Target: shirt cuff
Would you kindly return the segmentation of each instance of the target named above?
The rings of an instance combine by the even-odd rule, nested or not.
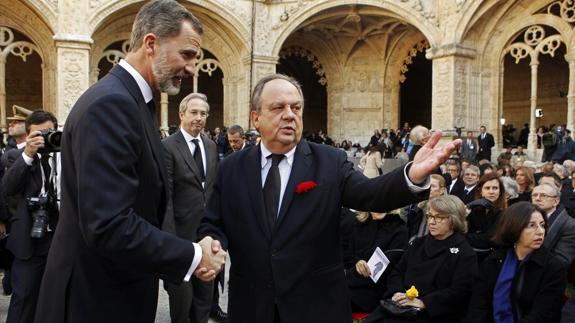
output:
[[[430,179],[431,177],[432,176],[428,175],[423,183],[419,185],[414,184],[409,178],[407,174],[407,171],[413,162],[409,162],[404,168],[404,176],[409,189],[412,193],[419,193],[424,191],[430,188],[430,183],[431,183]]]
[[[33,162],[34,159],[30,157],[24,152],[22,152],[22,156],[24,160],[24,161],[28,166],[32,166]]]
[[[185,277],[184,278],[184,282],[189,282],[193,273],[194,273],[198,266],[202,258],[202,250],[198,243],[193,243],[194,249],[195,249],[194,256],[192,263]]]

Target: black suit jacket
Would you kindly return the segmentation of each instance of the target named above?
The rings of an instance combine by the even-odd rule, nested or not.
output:
[[[32,225],[32,220],[31,215],[28,210],[26,198],[38,196],[42,187],[42,170],[39,159],[35,156],[32,166],[28,166],[22,157],[23,149],[13,149],[5,153],[7,170],[2,180],[2,185],[3,191],[9,201],[17,207],[9,219],[10,225],[10,235],[7,242],[7,248],[19,259],[26,260],[30,258],[34,255],[46,255],[50,246],[51,234],[48,234],[43,238],[38,239],[29,237]],[[52,226],[56,223],[57,214],[53,214],[51,221]]]
[[[215,179],[218,161],[218,156],[216,144],[204,135],[200,135],[205,148],[207,169],[205,180],[205,189],[202,185],[201,175],[183,135],[181,130],[163,140],[165,161],[167,172],[169,195],[166,214],[164,221],[164,230],[175,233],[179,237],[192,241],[196,241],[198,228],[204,215],[206,202],[211,194],[213,185]]]
[[[486,133],[485,138],[486,139],[482,139],[480,134],[477,139],[479,146],[479,150],[477,153],[477,160],[479,160],[486,159],[490,161],[491,159],[491,149],[495,144],[494,138],[490,133]]]
[[[83,94],[72,109],[66,122],[62,139],[62,171],[60,220],[53,239],[43,280],[36,315],[36,322],[154,322],[158,291],[158,277],[180,283],[188,271],[194,255],[193,243],[160,230],[166,203],[166,174],[162,147],[153,120],[153,113],[147,106],[135,80],[118,64],[102,79]]]
[[[340,210],[342,206],[360,210],[386,211],[426,198],[428,191],[415,195],[408,190],[404,175],[404,169],[400,168],[383,176],[370,179],[354,170],[345,153],[328,146],[309,143],[303,140],[297,146],[291,171],[274,231],[270,231],[265,217],[261,173],[261,151],[259,146],[252,147],[231,155],[221,162],[213,193],[208,205],[207,213],[200,229],[200,236],[209,235],[221,241],[225,249],[229,250],[231,262],[230,275],[229,316],[231,322],[247,322],[272,323],[275,305],[283,323],[331,322],[350,322],[351,313],[349,293],[346,283],[340,245]],[[313,181],[318,185],[307,193],[296,194],[296,186],[305,181]]]
[[[475,197],[477,189],[477,184],[467,195],[465,192],[465,183],[464,185],[462,178],[457,181],[462,183],[462,185],[455,184],[450,194],[459,197],[465,205],[475,200]]]

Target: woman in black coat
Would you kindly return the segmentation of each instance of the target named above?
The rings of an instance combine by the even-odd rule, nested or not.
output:
[[[498,222],[502,212],[506,207],[506,201],[504,185],[499,175],[495,172],[483,175],[477,185],[476,195],[476,199],[467,205],[470,212],[467,218],[468,225],[467,240],[476,252],[479,264],[492,251],[495,245],[491,239],[497,227]]]
[[[507,209],[503,214],[494,239],[498,244],[504,247],[493,252],[482,264],[474,285],[473,294],[467,317],[462,321],[473,323],[507,322],[522,323],[550,323],[559,322],[564,298],[564,291],[566,284],[566,276],[565,271],[559,260],[542,246],[547,225],[547,220],[544,212],[538,207],[527,202],[518,202]]]
[[[377,306],[385,288],[386,278],[393,267],[399,260],[403,252],[407,247],[408,236],[405,224],[396,213],[388,213],[361,212],[356,216],[345,215],[341,221],[342,229],[343,256],[346,276],[349,286],[353,312],[370,312]],[[376,284],[372,280],[367,262],[378,246],[391,261],[387,268]]]
[[[399,262],[394,268],[388,279],[388,285],[383,299],[389,299],[399,306],[411,306],[420,309],[414,322],[438,322],[445,323],[458,322],[465,313],[471,293],[473,278],[477,271],[477,263],[475,253],[466,240],[464,234],[466,228],[465,215],[465,207],[459,198],[451,195],[446,195],[430,199],[426,216],[429,229],[429,235],[414,240]],[[407,318],[389,316],[382,307],[378,307],[364,322],[413,322]],[[420,294],[411,300],[406,292],[411,286],[415,286]]]

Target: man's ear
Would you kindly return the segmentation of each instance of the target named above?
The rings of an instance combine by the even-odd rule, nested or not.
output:
[[[145,49],[148,56],[154,56],[156,47],[157,45],[157,37],[154,33],[149,33],[144,36],[142,45]]]
[[[252,111],[250,112],[252,123],[257,130],[259,127],[259,113],[256,111]]]

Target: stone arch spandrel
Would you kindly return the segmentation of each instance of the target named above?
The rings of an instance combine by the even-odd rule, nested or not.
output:
[[[52,30],[56,30],[54,28],[57,24],[58,0],[27,0],[28,5],[31,7],[35,14]],[[10,4],[10,6],[14,12],[20,11]],[[8,4],[12,1],[8,0]],[[17,2],[16,0],[11,2]]]
[[[462,43],[471,29],[475,26],[475,24],[486,16],[491,15],[489,20],[494,20],[497,22],[506,11],[494,14],[494,10],[498,10],[503,4],[508,8],[513,5],[513,1],[505,2],[506,3],[494,1],[487,2],[480,0],[475,0],[464,8],[461,13],[461,16],[454,30],[454,43]]]
[[[425,36],[433,47],[439,45],[441,36],[441,32],[436,21],[433,16],[425,13],[419,9],[415,9],[409,0],[394,0],[386,1],[368,0],[360,1],[362,0],[353,2],[353,4],[371,6],[389,11],[389,15],[413,26]],[[335,7],[349,5],[350,0],[322,0],[310,2],[301,9],[295,11],[294,16],[282,21],[283,15],[272,22],[272,29],[277,29],[278,31],[275,41],[270,49],[271,56],[277,56],[283,44],[290,35],[304,22],[311,17],[325,10]]]

